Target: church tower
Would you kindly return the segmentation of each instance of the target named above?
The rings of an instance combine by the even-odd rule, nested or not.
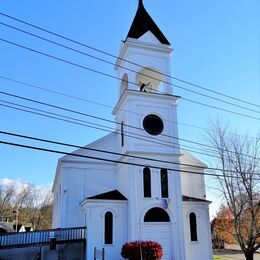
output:
[[[141,0],[140,0],[135,17],[125,40],[122,44],[115,68],[121,81],[119,85],[119,100],[113,111],[117,125],[117,132],[121,134],[117,138],[118,151],[125,155],[131,155],[136,157],[121,156],[121,160],[132,164],[128,165],[118,164],[117,179],[118,190],[128,198],[128,241],[143,240],[152,240],[157,241],[163,246],[165,259],[185,259],[181,188],[179,166],[178,166],[180,154],[178,139],[177,114],[177,102],[179,97],[173,95],[171,85],[171,72],[170,57],[173,50],[169,42],[160,30],[146,10]],[[146,160],[139,157],[154,159]]]

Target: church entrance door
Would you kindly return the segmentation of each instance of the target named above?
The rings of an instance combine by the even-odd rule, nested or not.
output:
[[[156,222],[154,223],[151,222],[147,223],[141,224],[141,240],[145,241],[149,240],[159,242],[163,249],[163,255],[162,259],[165,260],[170,260],[172,255],[171,248],[172,248],[171,243],[172,239],[171,238],[171,227],[170,223],[160,223]]]
[[[159,242],[163,249],[163,255],[162,259],[165,260],[171,260],[172,258],[172,244],[171,225],[170,218],[167,212],[163,209],[159,207],[155,207],[148,210],[145,215],[142,223],[141,224],[141,239],[146,241],[149,240]]]

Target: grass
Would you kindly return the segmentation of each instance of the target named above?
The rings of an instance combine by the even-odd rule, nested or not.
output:
[[[222,256],[214,255],[213,258],[213,260],[229,260],[234,259],[232,257]]]

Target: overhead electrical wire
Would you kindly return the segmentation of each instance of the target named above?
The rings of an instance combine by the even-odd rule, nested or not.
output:
[[[5,105],[1,104],[0,105],[1,106],[14,109],[21,111],[30,113],[54,119],[71,123],[96,129],[112,133],[116,131],[117,134],[121,134],[113,128],[94,123],[87,121],[71,117],[66,116],[59,114],[43,110],[30,107],[2,100],[0,100],[0,102],[2,102],[9,105]],[[146,139],[140,137],[135,134],[125,131],[127,137],[128,136],[137,139],[154,143],[166,146],[173,148],[177,148],[180,146],[177,144],[173,143],[173,145],[169,144],[169,142],[157,141],[152,140],[147,137],[146,138]],[[110,128],[110,130],[102,128],[102,127],[109,128]],[[188,151],[197,152],[195,151],[186,149]],[[199,149],[197,148],[191,147],[194,149]],[[94,127],[90,125],[92,125],[93,123]],[[176,145],[178,146],[174,146],[174,144]],[[11,106],[14,105],[15,107]],[[186,147],[185,144],[184,147]]]
[[[0,106],[17,110],[37,115],[62,121],[75,124],[92,128],[99,130],[105,131],[110,133],[112,132],[107,129],[102,128],[102,127],[111,128],[109,127],[108,127],[83,120],[54,113],[47,111],[46,111],[39,109],[33,108],[15,103],[2,100],[0,100],[0,102],[5,103],[6,104],[2,104],[0,103]],[[97,125],[93,127],[92,125]],[[114,130],[112,127],[111,130]],[[78,123],[81,122],[83,123]]]
[[[0,94],[9,96],[24,100],[38,104],[50,107],[61,110],[79,115],[88,117],[96,119],[115,124],[120,125],[122,124],[102,117],[100,117],[86,113],[74,110],[64,107],[59,106],[45,102],[40,101],[35,99],[28,98],[10,93],[6,92],[0,91]],[[164,134],[161,134],[161,136],[174,139],[181,141],[188,142],[193,144],[202,146],[207,148],[216,149],[213,146],[193,141],[186,139],[173,136]],[[125,126],[136,130],[140,130],[143,131],[143,129],[139,127],[130,125],[129,124],[125,124]],[[249,156],[244,154],[238,153],[234,151],[224,150],[225,151],[232,153],[239,154],[245,156]],[[177,143],[172,143],[175,145],[179,146],[179,144]],[[127,132],[128,133],[136,135],[135,133]],[[192,149],[196,149],[198,148],[192,147]],[[168,141],[160,140],[166,142],[168,143]],[[188,147],[185,145],[183,145],[183,147]],[[57,113],[53,115],[57,116]],[[70,116],[69,119],[73,119]],[[42,110],[39,111],[42,112]],[[137,135],[140,136],[140,135],[141,134]]]
[[[87,70],[103,76],[109,77],[114,79],[121,80],[121,79],[117,77],[107,73],[99,71],[100,70],[93,69],[89,67],[72,62],[65,59],[54,56],[31,48],[2,38],[0,38],[0,40],[7,43],[30,51],[59,61]],[[260,118],[248,115],[218,107],[189,99],[185,98],[181,98],[184,100],[197,104],[222,111],[226,112],[245,117],[257,120],[260,120]],[[128,81],[128,83],[136,85],[136,83]],[[169,96],[173,96],[175,95],[165,94],[164,92],[165,95]]]
[[[32,108],[28,108],[31,109],[38,111],[36,112],[26,109],[24,109],[29,107],[18,105],[24,108],[20,109],[22,108],[13,107],[9,105],[5,105],[1,104],[0,105],[1,106],[17,110],[34,114],[62,121],[73,124],[95,129],[105,131],[110,133],[114,133],[120,135],[121,135],[121,132],[115,131],[112,132],[107,129],[102,128],[103,126],[104,125],[94,124],[94,126],[90,125],[93,123],[82,120],[81,120],[65,116],[59,114],[51,113],[46,111]],[[166,146],[173,148],[179,148],[179,145],[175,146],[169,144],[169,142],[167,143],[163,143],[149,139],[145,138],[147,139],[142,138],[139,136],[129,134],[129,132],[126,132],[125,135],[139,140],[146,141],[161,145]],[[207,153],[200,152],[185,148],[186,151],[194,152],[195,153],[204,155],[215,158],[220,158],[219,156]],[[10,102],[5,102],[6,103],[10,104],[14,104]],[[253,157],[251,156],[245,155],[248,157]],[[51,115],[52,116],[47,115],[50,113]],[[3,102],[3,101],[0,100],[0,102]],[[48,114],[43,114],[43,113],[47,113]],[[185,144],[184,147],[186,147]]]
[[[109,105],[91,100],[87,99],[77,96],[68,94],[63,92],[55,91],[51,89],[38,86],[28,83],[0,75],[0,79],[3,79],[12,82],[17,83],[22,85],[27,86],[44,91],[54,94],[62,96],[76,100],[94,104],[95,105],[97,105],[105,107],[112,109],[114,109],[114,106]],[[189,124],[181,122],[178,122],[167,119],[164,120],[166,121],[175,124],[184,125],[182,126],[190,127],[198,129],[207,131],[210,130],[210,129],[203,127]],[[118,108],[118,110],[129,113],[138,115],[145,116],[145,114],[140,113],[132,111],[126,109]]]
[[[10,105],[5,105],[0,103],[0,106],[24,112],[30,113],[35,115],[39,115],[44,117],[53,119],[76,125],[79,125],[84,127],[91,128],[103,131],[110,133],[114,133],[118,135],[121,135],[121,133],[117,131],[110,131],[107,129],[102,128],[103,126],[104,125],[95,124],[92,127],[92,123],[87,121],[69,117],[54,113],[51,113],[47,111],[36,109],[21,105],[18,105],[11,102],[4,101],[0,100],[0,102],[4,102]],[[168,143],[164,143],[156,141],[150,139],[146,139],[139,137],[135,135],[128,134],[128,132],[126,132],[125,136],[128,136],[132,138],[144,141],[146,141],[165,146],[173,148],[179,148],[179,144],[178,146],[170,145],[168,141]],[[199,152],[195,150],[188,149],[185,147],[190,147],[186,145],[181,145],[180,149],[184,146],[186,151],[193,152],[197,154],[205,155],[209,157],[216,158],[220,159],[220,156],[202,152],[204,150],[196,148],[192,147],[194,149],[198,149],[200,152]],[[14,104],[16,106],[19,106],[17,107],[11,106],[10,104]],[[69,119],[67,118],[71,118],[71,120]],[[38,111],[43,111],[41,112]]]
[[[73,124],[104,131],[111,133],[115,131],[110,131],[107,129],[102,129],[103,125],[95,124],[94,125],[96,126],[91,126],[92,123],[87,121],[61,115],[56,113],[52,113],[50,112],[21,105],[6,101],[0,100],[0,102],[6,103],[4,104],[0,104],[0,106],[16,110],[33,114],[38,115],[45,117],[50,118],[57,120],[62,121]],[[147,138],[149,137],[142,138],[136,135],[137,134],[132,134],[132,135],[127,132],[126,132],[125,136],[129,136],[129,137],[144,141],[150,142],[164,146],[167,146],[173,148],[179,148],[179,144],[175,146],[169,142],[156,141],[149,139]],[[191,147],[186,145],[181,146],[185,148],[185,150],[199,154],[208,156],[216,158],[216,156],[206,153],[201,152],[203,150],[198,148],[192,147],[192,149],[196,149],[200,151],[200,152],[196,151],[196,150],[187,149],[186,147]],[[121,135],[121,133],[117,131],[114,133]],[[11,105],[15,105],[15,107],[13,106]]]
[[[20,147],[35,150],[43,151],[47,152],[60,154],[67,155],[74,157],[87,158],[85,159],[98,160],[103,161],[111,163],[116,163],[134,166],[143,167],[147,167],[147,165],[146,164],[121,161],[105,158],[93,156],[89,156],[80,154],[72,153],[67,152],[58,150],[50,149],[28,145],[0,140],[0,144],[4,144],[7,145]],[[205,173],[180,169],[165,167],[163,168],[170,171],[173,171],[183,173],[188,173],[200,175],[205,175],[213,177],[224,178],[246,179],[253,180],[260,180],[257,178],[251,178],[253,177],[248,178],[240,176],[216,174]],[[157,169],[162,169],[162,167],[151,165],[149,165],[150,168]]]
[[[117,131],[110,131],[107,129],[102,128],[103,126],[104,125],[95,124],[92,127],[92,123],[87,121],[65,116],[59,114],[33,108],[27,106],[19,105],[14,103],[1,100],[0,101],[1,102],[2,102],[6,104],[0,104],[0,106],[8,108],[41,116],[73,124],[82,126],[99,130],[111,133],[115,133],[119,135],[121,135],[121,133]],[[173,148],[179,148],[179,144],[176,146],[172,145],[175,143],[166,142],[156,141],[149,139],[148,140],[146,136],[145,139],[140,137],[136,135],[132,135],[127,132],[126,132],[125,136],[128,136],[132,138],[157,144]],[[185,148],[185,150],[191,152],[195,152],[193,153],[204,155],[215,158],[218,158],[218,156],[208,153],[206,153],[210,151],[202,152],[203,150],[198,148],[192,147],[192,149],[189,149],[185,147],[191,147],[186,145],[181,145],[181,148]],[[15,105],[15,107],[13,106],[11,105]],[[195,151],[198,150],[200,151]]]
[[[47,88],[42,87],[34,84],[28,83],[14,79],[0,75],[0,79],[1,79],[15,83],[25,86],[26,86],[43,91],[69,98],[79,101],[81,101],[89,103],[96,105],[105,107],[110,109],[114,109],[114,106],[109,105],[95,101],[83,98],[78,96],[72,95],[62,92],[57,91]],[[167,122],[193,128],[198,129],[205,131],[212,131],[212,129],[186,123],[173,121],[168,119],[163,119]],[[119,108],[117,108],[118,110],[129,113],[137,115],[145,116],[146,115],[139,112],[136,112],[125,109]],[[237,134],[235,133],[229,132],[230,135],[235,135],[244,137],[244,135]],[[251,138],[255,138],[257,137],[253,137]]]
[[[109,53],[105,51],[78,41],[77,41],[73,39],[54,32],[41,27],[28,22],[22,20],[7,14],[0,12],[0,15],[7,17],[10,19],[14,20],[32,27],[45,32],[47,33],[76,44],[95,51],[106,55],[123,61],[137,66],[143,68],[140,64],[121,58],[116,55]],[[231,99],[259,108],[260,108],[260,105],[255,104],[251,102],[240,99],[226,94],[221,93],[221,92],[210,89],[193,83],[189,81],[185,80],[165,74],[161,74],[165,76],[181,82],[212,93]],[[153,71],[152,69],[149,70]]]
[[[74,110],[64,107],[55,105],[50,103],[44,102],[34,99],[29,98],[22,96],[6,92],[0,90],[0,94],[13,97],[24,100],[39,104],[58,109],[76,114],[89,117],[100,120],[115,124],[120,125],[121,125],[121,123],[111,120],[93,115],[87,113]],[[198,142],[186,139],[168,135],[164,134],[161,134],[161,136],[162,136],[178,140],[202,146],[209,148],[213,148],[212,146]],[[124,124],[124,126],[139,130],[143,131],[143,129],[139,127],[130,125],[128,124]]]
[[[79,50],[51,40],[46,38],[15,27],[2,22],[0,22],[0,24],[7,27],[18,31],[29,35],[34,37],[45,41],[63,48],[73,51],[91,58],[94,59],[107,63],[114,66],[114,62],[109,61],[87,53]],[[260,113],[260,111],[255,110],[239,105],[217,98],[186,88],[182,86],[177,85],[170,82],[164,81],[166,80],[161,80],[161,82],[192,93],[220,102],[250,111],[251,112]],[[125,69],[132,72],[137,73],[140,75],[148,77],[155,80],[159,81],[159,79],[153,76],[151,76],[123,66],[121,65],[115,65],[117,66]],[[161,93],[165,94],[167,94],[162,91],[160,91]],[[182,98],[186,101],[188,99]]]
[[[242,108],[255,112],[259,112],[257,111],[251,110],[240,106],[238,107]],[[206,105],[202,103],[200,103],[202,102],[190,101],[193,102],[199,104]],[[26,48],[32,51],[33,50],[26,47],[24,48]],[[231,103],[231,105],[233,105],[238,106],[236,105]],[[37,51],[35,52],[37,52],[41,54],[43,54]],[[57,59],[62,60],[60,58]],[[133,83],[131,84],[135,84],[135,85],[137,84]],[[227,112],[231,112],[233,111],[229,111]],[[254,119],[258,119],[260,118],[256,118]],[[7,41],[7,42],[11,43],[8,41]],[[18,46],[21,47],[21,45]],[[90,69],[91,71],[93,70],[91,69]],[[202,95],[206,96],[203,94],[202,94]],[[20,30],[19,28],[18,30]],[[55,58],[57,58],[56,56]],[[81,66],[80,64],[79,66]],[[107,74],[106,76],[108,76]],[[111,76],[110,74],[109,76]],[[147,76],[146,74],[145,76]],[[212,98],[211,96],[210,98]],[[191,100],[187,100],[189,101]],[[219,101],[221,101],[220,99]],[[242,114],[244,116],[246,115],[244,115]],[[29,34],[30,34],[30,33],[29,32]],[[42,37],[41,36],[41,38],[42,38]],[[24,46],[23,45],[23,47],[24,47]],[[63,47],[64,47],[64,46],[63,45]],[[68,48],[69,48],[69,47],[68,46]],[[34,49],[34,51],[35,51],[35,50]],[[47,53],[47,55],[48,55],[48,54]],[[52,58],[53,58],[53,57],[52,56]],[[88,69],[89,69],[89,68],[88,67]],[[102,72],[101,71],[101,73],[102,73]],[[169,84],[169,83],[168,82],[168,84]],[[224,102],[225,102],[225,101],[224,100]],[[226,103],[227,103],[227,102],[226,101]],[[237,114],[237,113],[236,112],[236,114]],[[253,118],[253,117],[252,116],[252,118]],[[113,121],[113,123],[114,123],[114,122]],[[241,115],[241,114],[240,114],[240,115]]]
[[[26,139],[30,140],[43,142],[45,143],[59,145],[64,146],[81,149],[84,150],[98,152],[108,154],[117,155],[121,157],[127,157],[131,158],[144,160],[169,164],[173,164],[175,165],[188,167],[197,168],[203,170],[209,170],[226,172],[231,173],[238,173],[238,171],[230,170],[226,170],[214,167],[205,167],[197,165],[190,164],[177,162],[161,160],[153,158],[146,157],[127,154],[100,149],[93,148],[89,147],[76,145],[74,144],[57,141],[36,137],[10,132],[0,130],[0,134]],[[260,174],[255,173],[251,172],[241,172],[241,174],[246,174],[260,176]],[[76,151],[72,152],[73,153]]]

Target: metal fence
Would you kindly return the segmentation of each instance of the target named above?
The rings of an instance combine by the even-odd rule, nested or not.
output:
[[[18,247],[22,247],[37,246],[49,244],[54,239],[56,244],[61,244],[69,242],[80,241],[84,241],[86,238],[86,227],[76,227],[74,228],[69,228],[55,229],[36,231],[17,233],[12,233],[0,235],[0,250],[3,249]]]

